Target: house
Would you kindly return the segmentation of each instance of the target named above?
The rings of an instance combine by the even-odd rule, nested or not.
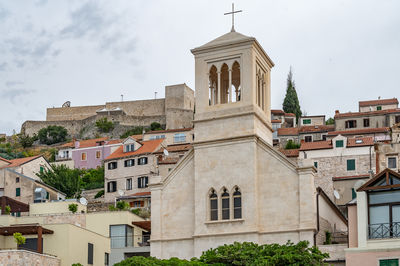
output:
[[[355,187],[359,182],[370,178],[371,173],[375,173],[375,162],[374,141],[372,137],[354,138],[349,138],[339,135],[330,140],[314,142],[302,142],[299,152],[299,160],[307,160],[312,162],[317,169],[317,173],[315,179],[315,185],[322,188],[333,201],[338,205],[345,205],[355,197]],[[334,195],[335,189],[338,194]]]
[[[64,162],[69,160],[73,160],[74,168],[83,169],[94,169],[101,166],[104,159],[108,157],[112,153],[119,147],[121,146],[121,140],[111,140],[106,137],[102,137],[104,138],[100,138],[85,140],[75,140],[71,142],[64,144],[60,149],[56,158],[58,162]]]
[[[292,113],[286,113],[282,110],[273,109],[272,111],[271,109],[271,121],[273,132],[273,143],[274,145],[278,145],[280,140],[278,136],[278,129],[281,128],[291,128],[296,127],[296,116]]]
[[[41,203],[34,203],[29,205],[29,213],[20,217],[5,215],[0,215],[0,249],[8,251],[4,253],[0,252],[0,262],[2,257],[14,252],[17,247],[12,236],[13,232],[21,232],[26,238],[26,243],[19,248],[30,250],[22,256],[31,256],[31,251],[35,254],[46,254],[60,261],[61,266],[69,266],[76,262],[85,265],[112,265],[128,257],[136,255],[148,255],[150,250],[149,237],[150,228],[145,220],[128,211],[113,211],[90,213],[86,213],[86,207],[75,200]],[[74,214],[67,209],[70,204],[78,204],[78,212]],[[44,262],[39,265],[46,265]]]
[[[399,265],[400,251],[400,235],[399,224],[400,210],[399,206],[400,190],[400,174],[389,169],[385,169],[366,182],[357,189],[356,199],[348,204],[349,242],[349,248],[345,250],[346,261],[346,265],[353,266],[359,265],[374,266]]]
[[[193,130],[193,128],[183,128],[181,129],[176,129],[162,130],[145,132],[143,135],[143,139],[144,141],[157,139],[165,139],[165,144],[168,145],[176,145],[188,143],[192,143],[194,139]]]
[[[367,112],[384,110],[393,109],[397,109],[399,103],[397,98],[385,99],[380,99],[380,98],[376,100],[359,101],[359,112]]]
[[[158,175],[157,162],[157,157],[155,154],[163,145],[164,139],[159,139],[139,141],[136,140],[132,137],[128,137],[121,143],[123,144],[104,160],[105,168],[105,202],[114,202],[118,196],[126,196],[133,195],[140,192],[149,192],[148,184],[150,179],[154,176]],[[141,200],[131,201],[131,207],[144,207],[145,203]]]
[[[0,173],[4,169],[11,169],[16,172],[24,175],[36,180],[41,180],[36,174],[42,172],[46,169],[51,169],[51,167],[47,160],[41,155],[37,156],[27,157],[23,158],[19,158],[10,160],[6,160],[3,158],[0,159]]]
[[[314,115],[312,116],[301,116],[299,119],[299,126],[318,126],[325,125],[325,115]]]
[[[320,217],[330,225],[325,228],[335,228],[341,231],[347,231],[346,219],[333,203],[328,203],[329,197],[319,197],[321,206],[325,207],[324,211],[317,208],[317,197],[318,191],[314,184],[316,168],[309,164],[297,164],[273,148],[270,99],[271,68],[275,65],[255,38],[246,36],[233,30],[206,44],[191,50],[195,58],[196,111],[193,123],[195,139],[193,146],[167,175],[154,177],[150,183],[151,193],[151,255],[160,258],[168,258],[172,257],[189,258],[200,256],[203,251],[236,241],[249,241],[261,244],[295,242],[307,240],[316,245],[321,244],[324,240],[324,232],[318,232],[318,221]]]
[[[277,137],[279,138],[279,142],[281,147],[285,147],[286,143],[290,140],[294,142],[294,143],[309,142],[322,141],[326,140],[329,133],[334,130],[334,125],[312,125],[310,126],[301,126],[297,128],[278,128],[277,133]]]

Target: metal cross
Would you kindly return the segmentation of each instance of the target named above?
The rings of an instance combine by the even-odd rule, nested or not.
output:
[[[235,31],[234,26],[234,14],[237,13],[242,12],[242,10],[239,10],[235,11],[234,8],[234,3],[232,3],[232,11],[227,13],[224,13],[224,15],[230,15],[231,13],[232,17],[232,27],[231,32],[234,32]]]

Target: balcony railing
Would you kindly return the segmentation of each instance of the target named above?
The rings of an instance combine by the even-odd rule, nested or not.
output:
[[[386,223],[370,224],[369,227],[369,238],[371,239],[375,239],[396,238],[400,238],[400,222],[394,222],[390,223]]]
[[[135,247],[139,247],[150,246],[150,235],[130,235],[125,236],[111,236],[111,248],[116,248]]]

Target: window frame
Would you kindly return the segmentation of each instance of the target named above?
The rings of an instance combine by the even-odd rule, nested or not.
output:
[[[128,160],[124,160],[124,167],[130,167],[135,166],[135,159],[126,159]],[[132,163],[130,164],[128,164],[128,161]]]
[[[349,171],[355,171],[356,169],[356,159],[347,159],[346,162],[346,170]],[[348,169],[352,167],[348,167],[352,165],[348,163],[352,163],[353,161],[354,166],[353,168],[355,169]]]
[[[117,181],[113,180],[115,181],[108,181],[107,184],[107,193],[112,193],[117,191]],[[114,185],[112,187],[113,189],[111,189],[110,184],[116,184],[115,185],[115,189],[114,191]]]
[[[148,186],[148,176],[141,176],[137,178],[137,188],[141,189],[143,188],[147,188]]]
[[[100,159],[101,157],[102,152],[99,150],[97,150],[95,154],[96,159]]]
[[[243,215],[242,210],[243,205],[242,207],[243,202],[242,201],[242,194],[239,188],[237,187],[235,187],[235,191],[232,194],[232,198],[233,202],[232,207],[233,205],[233,219],[242,219]],[[240,202],[240,206],[236,206],[237,201],[235,201],[235,199],[239,199],[238,201]],[[240,215],[237,218],[236,213],[237,215],[236,210],[238,210]]]
[[[107,167],[108,170],[112,170],[117,169],[118,165],[118,162],[116,161],[111,161],[113,162],[108,162]]]
[[[133,183],[132,178],[126,178],[126,183],[125,181],[126,185],[126,190],[132,190],[133,186]]]
[[[142,157],[138,158],[138,165],[144,165],[148,164],[148,157]],[[142,160],[146,160],[145,161],[143,164]]]
[[[311,135],[305,135],[304,137],[304,141],[307,142],[313,142],[313,136]],[[307,141],[307,138],[310,138],[312,140]]]
[[[15,192],[16,190],[16,197],[22,196],[21,195],[21,188],[19,187],[17,188],[16,188]]]
[[[221,194],[221,219],[224,220],[229,220],[230,218],[230,195],[227,189],[225,188],[224,188]]]
[[[398,166],[398,158],[395,156],[388,156],[387,159],[387,168],[392,169],[396,169],[398,168],[397,164]],[[393,159],[394,159],[395,167],[390,167],[390,160]]]
[[[312,119],[310,118],[306,118],[308,119],[302,119],[302,124],[305,125],[311,125],[312,123]]]
[[[209,219],[207,220],[214,221],[218,221],[219,216],[218,209],[219,211],[218,204],[218,196],[214,189],[212,189],[209,194],[208,198],[209,204]],[[213,207],[214,205],[215,207],[215,208]]]
[[[363,126],[366,127],[370,127],[370,119],[368,118],[364,118],[363,121]]]
[[[186,141],[186,134],[184,133],[175,133],[173,137],[174,143],[185,143]]]
[[[81,152],[81,156],[79,157],[81,157],[81,161],[87,161],[87,152]]]
[[[344,140],[336,140],[335,143],[335,148],[343,148],[344,146]],[[340,145],[338,144],[341,143]]]

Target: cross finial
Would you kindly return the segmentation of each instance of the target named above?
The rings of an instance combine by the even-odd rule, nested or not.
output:
[[[231,32],[234,32],[235,31],[234,26],[234,14],[237,13],[242,12],[242,10],[239,10],[235,11],[234,8],[234,3],[232,3],[232,11],[230,12],[224,13],[224,15],[230,15],[231,13],[232,17],[232,25]]]

